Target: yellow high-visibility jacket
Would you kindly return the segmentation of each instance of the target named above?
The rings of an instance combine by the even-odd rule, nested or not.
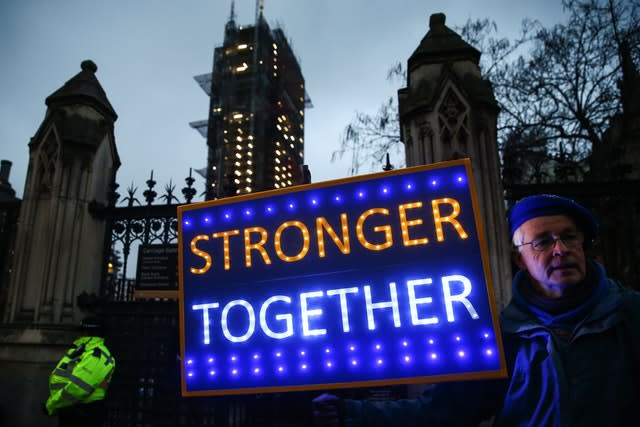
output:
[[[82,403],[88,403],[99,400],[104,399],[112,376],[115,369],[116,362],[105,345],[103,338],[87,336],[77,339],[58,363],[49,378],[49,397],[46,403],[46,408],[49,415],[54,415],[59,409]]]

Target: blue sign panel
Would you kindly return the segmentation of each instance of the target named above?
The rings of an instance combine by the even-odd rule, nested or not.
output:
[[[183,206],[179,208],[181,342],[183,395],[213,395],[330,388],[495,377],[506,375],[491,288],[485,244],[480,224],[469,160],[462,160]]]

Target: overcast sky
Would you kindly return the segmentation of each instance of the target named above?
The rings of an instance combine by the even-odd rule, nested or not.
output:
[[[22,196],[28,161],[28,142],[38,129],[46,110],[44,100],[79,71],[82,60],[91,59],[98,65],[97,77],[119,117],[115,124],[116,142],[122,164],[117,175],[121,195],[133,181],[140,196],[152,168],[161,190],[172,178],[178,189],[182,188],[190,167],[197,169],[206,166],[206,141],[187,123],[207,118],[208,98],[192,78],[211,71],[213,49],[222,44],[224,27],[229,15],[231,0],[109,0],[1,0],[0,8],[0,158],[13,161],[10,181],[18,197]],[[386,82],[386,72],[393,63],[406,61],[427,31],[430,13],[445,12],[448,27],[462,26],[466,20],[487,17],[495,20],[502,35],[516,34],[524,17],[539,19],[545,24],[554,23],[562,14],[560,0],[265,0],[264,16],[271,27],[282,27],[301,64],[307,91],[314,106],[305,113],[305,162],[309,164],[314,182],[348,176],[351,162],[349,154],[340,162],[331,163],[331,153],[339,148],[341,134],[356,112],[374,113],[382,101],[396,93],[399,85]],[[254,25],[256,0],[235,0],[237,25]],[[196,182],[199,193],[203,190],[203,179]]]

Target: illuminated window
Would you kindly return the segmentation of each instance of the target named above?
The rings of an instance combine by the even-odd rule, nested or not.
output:
[[[241,44],[237,46],[238,50],[243,50],[247,48],[249,46],[246,44]]]

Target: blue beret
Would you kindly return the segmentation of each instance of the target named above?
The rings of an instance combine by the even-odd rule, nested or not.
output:
[[[527,197],[520,200],[513,206],[510,212],[509,217],[510,236],[512,239],[516,230],[525,222],[530,219],[543,216],[561,215],[565,215],[573,219],[582,232],[584,232],[588,240],[596,238],[598,230],[598,224],[595,218],[589,210],[571,199],[555,195],[542,194]]]

